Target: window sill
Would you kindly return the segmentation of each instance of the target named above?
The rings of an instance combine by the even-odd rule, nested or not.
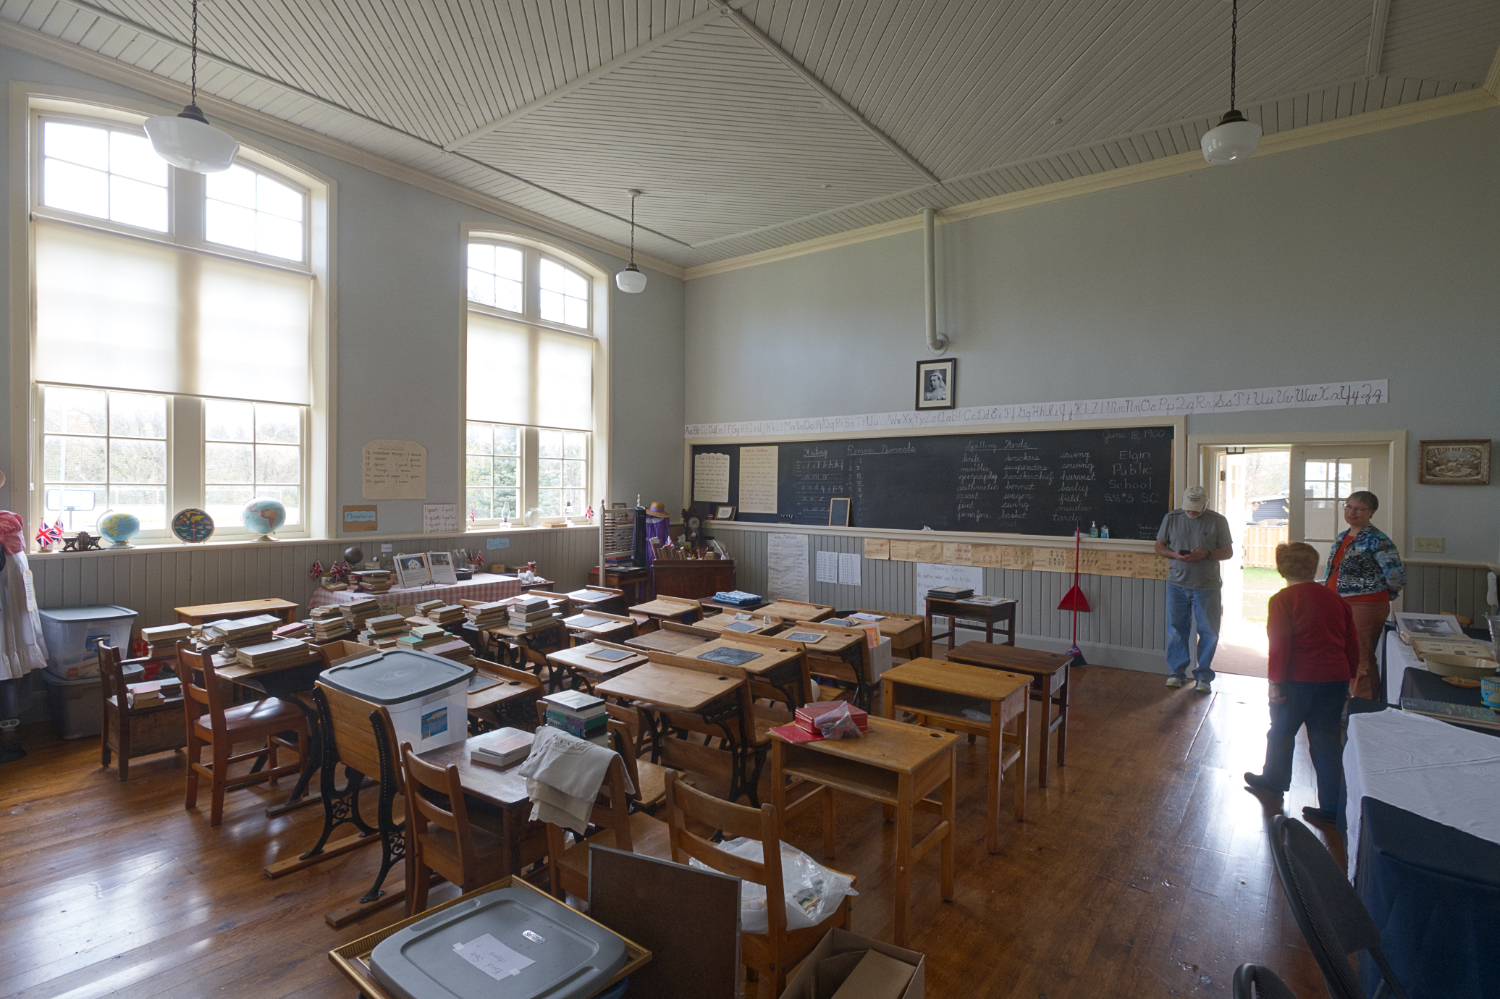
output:
[[[338,537],[293,537],[270,542],[237,539],[190,544],[176,541],[134,544],[127,548],[104,547],[86,552],[41,552],[31,549],[27,551],[28,559],[51,558],[62,556],[78,557],[136,553],[156,553],[192,550],[266,549],[331,544],[366,547],[373,542],[385,543],[407,540],[449,538],[474,538],[488,536],[502,536],[595,529],[596,525],[589,524],[570,527],[515,527],[507,529],[478,527],[472,530],[426,534],[383,535],[375,533],[346,535]]]

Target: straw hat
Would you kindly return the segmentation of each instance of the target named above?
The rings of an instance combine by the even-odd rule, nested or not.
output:
[[[669,517],[670,515],[664,505],[661,501],[653,501],[647,509],[648,516],[659,517]]]

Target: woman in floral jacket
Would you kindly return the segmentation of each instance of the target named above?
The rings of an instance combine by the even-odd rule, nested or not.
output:
[[[1357,491],[1348,496],[1342,514],[1349,527],[1336,538],[1330,552],[1324,584],[1345,600],[1351,610],[1359,640],[1359,673],[1351,683],[1351,696],[1367,699],[1383,699],[1383,692],[1377,690],[1378,674],[1375,658],[1375,647],[1390,610],[1390,601],[1405,585],[1404,569],[1395,542],[1369,522],[1380,502],[1370,491]]]

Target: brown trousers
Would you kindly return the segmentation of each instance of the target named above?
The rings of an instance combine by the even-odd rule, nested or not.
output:
[[[1385,622],[1390,612],[1389,598],[1376,601],[1346,600],[1346,604],[1350,608],[1359,642],[1359,662],[1357,675],[1350,683],[1351,696],[1360,698],[1384,700],[1385,692],[1379,689],[1379,670],[1376,658],[1376,648]]]

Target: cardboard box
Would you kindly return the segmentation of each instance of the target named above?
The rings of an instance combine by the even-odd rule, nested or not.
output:
[[[317,647],[324,659],[327,667],[332,667],[345,661],[378,651],[375,647],[348,640],[335,640]]]
[[[839,990],[847,984],[858,991],[859,999],[923,999],[925,966],[923,954],[838,928],[829,931],[802,964],[781,995],[780,999],[847,999],[851,996]],[[912,972],[904,987],[900,984],[908,969]],[[879,955],[869,962],[864,959],[871,953]]]

